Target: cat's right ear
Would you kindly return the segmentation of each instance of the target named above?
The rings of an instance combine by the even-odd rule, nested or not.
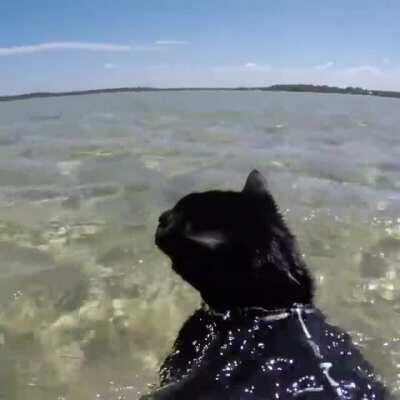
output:
[[[244,187],[242,191],[242,193],[244,193],[254,195],[261,195],[268,194],[268,191],[267,182],[264,176],[258,171],[254,169],[255,170],[252,170],[247,179]]]

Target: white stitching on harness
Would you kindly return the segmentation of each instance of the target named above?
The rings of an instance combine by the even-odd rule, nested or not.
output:
[[[319,366],[321,370],[327,381],[331,387],[337,394],[341,399],[343,394],[341,389],[339,383],[332,378],[329,374],[329,370],[332,366],[332,363],[328,362],[323,362],[323,357],[321,353],[318,345],[312,340],[312,336],[307,328],[302,316],[302,311],[301,307],[296,307],[295,311],[299,320],[300,324],[307,339],[307,341],[316,357],[321,360]]]

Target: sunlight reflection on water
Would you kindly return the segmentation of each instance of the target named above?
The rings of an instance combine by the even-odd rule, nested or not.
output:
[[[153,235],[159,213],[187,192],[215,188],[240,188],[249,170],[256,167],[264,172],[315,276],[318,285],[317,302],[333,321],[347,329],[396,394],[400,392],[400,228],[399,175],[398,100],[365,97],[272,93],[151,93],[45,99],[1,104],[0,112],[0,399],[135,399],[157,381],[157,368],[170,347],[181,324],[199,303],[198,295],[171,272],[167,260],[155,249]]]

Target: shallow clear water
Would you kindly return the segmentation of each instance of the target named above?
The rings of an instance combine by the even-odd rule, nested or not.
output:
[[[266,173],[271,188],[301,246],[318,285],[317,302],[333,322],[348,330],[393,391],[400,398],[400,119],[399,100],[355,96],[247,92],[203,92],[117,94],[32,100],[0,104],[0,399],[57,399],[135,399],[157,380],[157,368],[170,347],[182,322],[199,305],[198,295],[170,271],[168,260],[153,246],[153,234],[159,213],[189,191],[216,188],[240,189],[248,172],[255,167]]]

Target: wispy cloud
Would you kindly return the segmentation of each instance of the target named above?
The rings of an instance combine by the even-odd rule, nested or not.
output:
[[[379,76],[382,75],[382,71],[379,67],[371,65],[362,65],[360,66],[352,67],[347,69],[348,73],[355,75],[360,74],[366,74],[375,76]]]
[[[157,40],[155,43],[155,45],[165,46],[172,45],[185,45],[189,44],[189,42],[184,40]]]
[[[161,47],[153,46],[126,45],[110,43],[76,42],[49,42],[45,43],[41,43],[32,45],[26,45],[7,47],[0,47],[0,56],[7,56],[21,54],[28,54],[52,51],[67,50],[80,50],[98,52],[119,52],[142,51],[159,51]]]
[[[330,61],[322,64],[319,64],[314,66],[314,69],[321,71],[329,69],[333,67],[334,66],[334,62]]]
[[[166,50],[163,46],[159,45],[134,45],[136,46],[131,46],[131,51],[145,52],[149,51],[150,52],[154,51],[157,52],[161,52]]]
[[[266,86],[274,84],[285,84],[302,83],[327,85],[344,87],[351,86],[358,86],[371,89],[396,90],[400,90],[400,66],[394,65],[384,66],[379,63],[370,65],[366,64],[357,65],[339,66],[335,63],[332,65],[327,62],[317,69],[314,64],[307,67],[299,67],[295,66],[281,67],[271,66],[250,61],[240,65],[219,65],[212,67],[211,72],[208,77],[204,72],[204,80],[209,80],[209,85],[222,86]],[[183,74],[177,73],[177,82]]]
[[[266,64],[260,64],[253,62],[248,62],[243,65],[244,69],[251,71],[269,71],[271,68],[271,66]]]
[[[104,69],[109,69],[107,70],[114,69],[118,68],[118,65],[113,63],[105,63],[104,65]]]
[[[80,80],[63,75],[63,71],[55,69],[55,75],[57,79],[40,79],[34,80],[31,76],[19,75],[17,80],[13,70],[0,75],[0,93],[20,93],[36,91],[66,91],[76,89],[87,89],[103,87],[142,86],[174,87],[189,86],[207,87],[214,86],[220,87],[265,86],[274,84],[295,83],[324,84],[343,87],[356,86],[372,89],[393,90],[400,90],[400,66],[396,64],[386,67],[379,62],[369,65],[358,64],[338,66],[336,62],[332,68],[318,70],[312,65],[299,67],[295,66],[269,66],[265,64],[250,61],[245,63],[218,65],[208,67],[162,62],[139,68],[129,68],[128,60],[118,61],[118,54],[113,53],[107,56],[107,64],[117,64],[117,69],[113,70],[111,66],[105,67],[106,63],[100,64],[100,68],[107,68],[98,75],[91,73],[92,69],[81,74]]]

